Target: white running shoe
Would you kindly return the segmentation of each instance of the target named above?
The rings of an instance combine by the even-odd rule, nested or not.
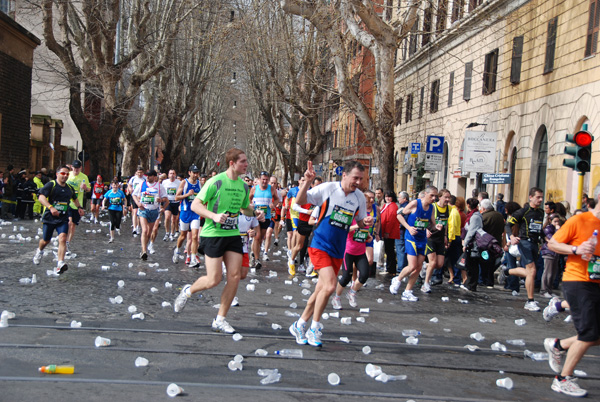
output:
[[[559,312],[556,307],[555,305],[556,303],[555,299],[551,299],[547,307],[544,308],[543,312],[543,316],[544,320],[549,322],[550,321],[559,314]]]
[[[429,284],[428,283],[424,283],[421,288],[421,292],[424,293],[431,293],[431,288]]]
[[[539,311],[540,309],[540,308],[537,301],[527,301],[525,304],[524,309],[531,311]]]
[[[559,351],[555,346],[557,339],[555,338],[546,338],[544,341],[544,347],[547,352],[549,356],[548,360],[550,368],[559,375],[562,370],[563,362],[562,364],[562,359],[566,351]]]
[[[173,234],[170,234],[169,239],[169,241],[173,242],[174,240],[175,239]]]
[[[310,327],[306,333],[306,335],[308,344],[312,346],[318,347],[322,346],[322,343],[321,339],[322,335],[321,328],[315,329],[311,328]]]
[[[219,324],[215,318],[212,323],[212,330],[216,332],[219,332],[228,334],[232,334],[236,332],[234,328],[225,320],[221,321]]]
[[[231,305],[233,307],[235,307],[239,306],[239,301],[237,296],[232,300]]]
[[[356,292],[351,289],[350,290],[346,292],[346,296],[349,302],[349,305],[354,308],[357,307],[356,296]]]
[[[390,293],[394,295],[397,295],[401,284],[398,277],[397,276],[393,278],[391,284],[389,288]]]
[[[333,309],[336,310],[341,310],[342,308],[340,297],[336,295],[334,295],[331,300]]]
[[[587,391],[581,388],[577,383],[577,379],[568,375],[564,380],[561,381],[556,378],[552,382],[551,389],[559,393],[563,393],[570,396],[577,397],[584,397],[587,395]]]
[[[60,275],[67,271],[68,269],[68,265],[63,261],[59,261],[55,271],[56,274]]]
[[[265,261],[269,261],[269,258],[266,252],[263,254],[263,256],[262,260]]]
[[[302,345],[304,345],[308,343],[308,341],[306,335],[306,324],[303,324],[303,325],[299,327],[296,320],[289,328],[289,332],[296,338],[296,343]]]
[[[33,258],[33,262],[35,265],[39,265],[43,256],[43,251],[42,251],[38,248]]]
[[[121,234],[120,229],[115,229],[115,230],[118,236],[119,235],[120,237]]]
[[[110,237],[108,243],[113,243],[114,242],[114,238],[112,237]]]
[[[154,248],[154,245],[151,241],[148,245],[147,249],[148,249],[149,254],[155,254],[156,252]]]
[[[169,234],[167,233],[166,232],[163,238],[163,241],[167,241],[169,238]]]
[[[197,256],[192,256],[190,260],[190,262],[189,266],[192,268],[196,268],[200,267],[200,262]]]
[[[188,296],[188,292],[191,287],[191,285],[187,284],[182,289],[180,293],[177,297],[174,303],[174,310],[177,314],[178,313],[185,307],[187,301],[191,296],[192,295]]]
[[[414,296],[412,290],[405,290],[402,294],[401,299],[404,301],[416,302],[419,300],[418,297]]]
[[[173,263],[177,264],[179,259],[179,252],[177,248],[175,248],[172,259]]]

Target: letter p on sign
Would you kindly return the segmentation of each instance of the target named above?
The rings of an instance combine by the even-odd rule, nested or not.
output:
[[[426,152],[428,153],[432,153],[443,154],[444,144],[444,137],[442,136],[428,136],[427,139],[427,143]]]

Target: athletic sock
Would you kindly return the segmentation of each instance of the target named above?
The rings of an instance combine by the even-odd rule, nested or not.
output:
[[[316,330],[321,328],[321,325],[319,321],[317,321],[313,320],[311,324],[311,327],[309,328]]]
[[[216,320],[217,323],[222,323],[224,321],[225,317],[220,315],[217,315]]]
[[[305,324],[306,324],[306,321],[301,318],[300,317],[297,321],[297,326],[300,327]]]
[[[557,339],[554,346],[560,351],[564,351],[565,350],[562,346],[560,342],[560,339]]]
[[[558,312],[562,312],[566,310],[562,307],[562,302],[556,302],[555,304],[555,308],[556,308]]]

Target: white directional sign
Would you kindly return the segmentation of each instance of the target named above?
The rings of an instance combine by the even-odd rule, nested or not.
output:
[[[463,172],[490,173],[495,173],[495,160],[497,136],[497,132],[475,131],[465,131],[464,147]]]

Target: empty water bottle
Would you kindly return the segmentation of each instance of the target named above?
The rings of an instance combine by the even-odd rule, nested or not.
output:
[[[593,234],[588,240],[588,241],[594,248],[595,249],[597,245],[598,241],[597,238],[598,234],[598,230],[594,230]],[[592,259],[593,255],[594,254],[583,254],[581,258],[583,259],[581,260],[589,261]]]
[[[509,344],[516,346],[525,346],[526,344],[524,340],[522,339],[514,339],[512,340],[507,340],[506,342]]]
[[[281,373],[277,372],[275,372],[268,375],[260,381],[262,383],[260,384],[266,385],[274,383],[279,382],[281,378]]]
[[[417,336],[421,334],[421,332],[417,330],[413,329],[407,329],[402,331],[402,336],[406,337],[413,336]]]
[[[268,376],[272,374],[278,373],[278,369],[258,369],[257,372],[259,376],[264,376],[262,377]]]
[[[526,320],[524,319],[517,319],[516,321],[515,319],[515,324],[519,326],[524,326],[526,324]]]
[[[278,350],[274,352],[275,354],[283,357],[298,358],[303,358],[303,351],[300,349],[281,349],[283,350]]]
[[[481,317],[480,316],[479,321],[482,323],[495,323],[496,321],[497,320],[489,318]]]

